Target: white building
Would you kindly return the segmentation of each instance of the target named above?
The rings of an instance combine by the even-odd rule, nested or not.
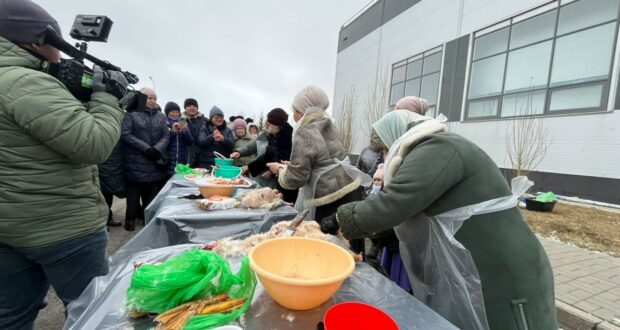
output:
[[[501,168],[511,168],[506,146],[507,131],[516,118],[526,111],[543,122],[548,131],[549,150],[533,176],[537,183],[536,189],[550,190],[563,195],[575,196],[620,204],[620,111],[620,107],[618,31],[619,0],[423,0],[377,0],[341,27],[340,33],[334,101],[336,116],[347,92],[353,85],[357,93],[356,115],[365,110],[365,102],[381,69],[389,70],[389,107],[405,94],[427,98],[434,114],[442,113],[448,117],[450,129],[473,141],[486,151]],[[362,132],[362,120],[355,120],[357,127],[353,153],[357,153],[368,144],[368,138]]]

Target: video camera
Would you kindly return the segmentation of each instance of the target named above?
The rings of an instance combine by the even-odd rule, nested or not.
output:
[[[75,47],[63,39],[51,26],[47,27],[46,37],[45,41],[66,54],[72,57],[71,59],[63,59],[58,63],[50,63],[45,72],[60,80],[78,100],[89,101],[92,93],[92,81],[94,70],[83,63],[85,59],[100,67],[104,70],[112,70],[122,72],[130,84],[138,83],[139,79],[136,75],[126,71],[106,61],[101,60],[87,53],[87,41],[106,42],[113,23],[108,17],[100,15],[77,15],[70,32],[70,36],[77,40],[84,40],[80,43],[76,43]],[[119,102],[122,108],[129,111],[143,108],[146,103],[146,96],[139,92],[129,91]]]

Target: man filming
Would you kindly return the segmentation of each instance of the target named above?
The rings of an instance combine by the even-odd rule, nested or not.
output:
[[[108,238],[106,228],[108,209],[100,192],[96,165],[106,160],[120,137],[120,123],[124,115],[117,102],[126,93],[127,81],[120,72],[96,70],[93,77],[91,101],[82,105],[61,82],[42,71],[48,62],[59,62],[60,52],[46,41],[46,30],[49,25],[60,35],[60,29],[55,19],[31,0],[0,0],[0,329],[31,329],[51,285],[65,305],[76,299],[94,277],[106,274],[108,270],[106,247]]]

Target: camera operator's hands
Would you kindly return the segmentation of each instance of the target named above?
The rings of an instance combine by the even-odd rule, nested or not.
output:
[[[115,96],[120,100],[127,92],[127,87],[129,84],[124,74],[118,71],[114,71],[110,70],[106,71],[102,70],[99,66],[95,66],[92,81],[92,88],[94,92],[105,92]]]
[[[156,160],[160,158],[161,156],[160,152],[156,149],[152,147],[144,151],[147,158],[151,160]]]

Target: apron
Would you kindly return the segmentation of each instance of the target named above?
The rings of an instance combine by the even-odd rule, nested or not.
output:
[[[324,174],[338,167],[342,167],[347,175],[353,180],[357,180],[359,179],[362,186],[372,184],[372,178],[368,175],[362,172],[354,166],[351,165],[348,157],[341,161],[335,158],[333,164],[313,169],[310,175],[310,178],[306,184],[301,188],[299,190],[298,196],[294,206],[298,212],[302,212],[305,208],[309,210],[308,219],[314,219],[316,210],[316,206],[313,202],[318,181]]]
[[[453,237],[465,221],[476,215],[497,212],[517,206],[519,197],[534,184],[525,177],[521,176],[513,179],[511,183],[512,195],[498,198],[452,210],[429,218],[420,213],[414,220],[405,222],[394,229],[400,241],[400,251],[410,280],[414,295],[428,306],[458,327],[466,329],[489,329],[484,306],[484,302],[479,273],[470,252]]]

